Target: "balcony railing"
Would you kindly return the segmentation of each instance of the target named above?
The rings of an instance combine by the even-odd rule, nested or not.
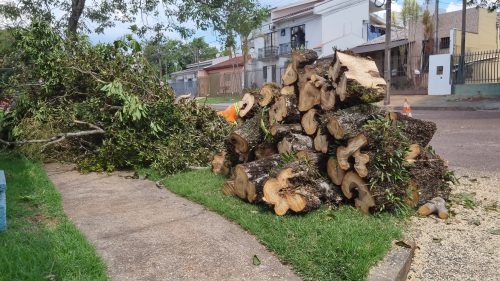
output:
[[[282,56],[286,56],[291,54],[292,50],[300,50],[307,49],[308,47],[308,42],[306,41],[304,42],[291,42],[280,44],[279,49],[279,55]]]
[[[274,58],[278,57],[278,47],[276,46],[270,46],[272,47],[259,48],[258,51],[258,58],[261,59]]]

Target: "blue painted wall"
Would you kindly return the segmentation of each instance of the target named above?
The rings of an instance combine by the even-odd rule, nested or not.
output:
[[[453,88],[453,94],[458,95],[467,96],[480,95],[478,94],[485,96],[493,96],[500,97],[500,83],[492,83],[490,84],[468,84],[454,85]]]

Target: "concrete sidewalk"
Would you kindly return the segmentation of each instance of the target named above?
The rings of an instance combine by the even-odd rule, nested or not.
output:
[[[45,167],[49,177],[61,193],[65,212],[95,247],[107,265],[110,277],[115,280],[300,280],[289,268],[283,265],[252,236],[233,223],[206,209],[166,190],[157,188],[154,182],[145,180],[129,179],[115,175],[98,174],[94,173],[83,175],[76,171],[72,167],[58,164],[50,164]],[[262,265],[254,266],[251,260],[255,254],[260,260]]]

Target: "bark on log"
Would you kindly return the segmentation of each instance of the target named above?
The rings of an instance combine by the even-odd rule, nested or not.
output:
[[[335,107],[336,101],[336,94],[335,89],[326,87],[322,87],[321,89],[320,100],[321,107],[324,111],[328,111],[333,109]]]
[[[427,146],[431,140],[437,129],[436,124],[433,122],[410,117],[402,114],[398,112],[389,112],[390,119],[397,122],[402,124],[402,130],[404,133],[412,143],[416,143],[423,147]]]
[[[276,144],[268,143],[261,143],[256,147],[254,152],[255,156],[255,159],[259,160],[263,158],[265,158],[278,153],[277,149],[275,145]]]
[[[280,122],[293,123],[300,122],[300,113],[297,107],[297,99],[295,95],[281,95],[275,102],[272,106],[269,111],[269,123],[272,125]]]
[[[286,135],[293,134],[301,134],[303,133],[303,129],[301,125],[302,124],[275,124],[271,126],[270,131],[271,135],[275,138],[273,139],[279,140],[283,139]]]
[[[245,121],[230,134],[230,140],[234,147],[237,153],[241,155],[248,155],[249,151],[257,146],[263,139],[263,134],[260,127],[260,116],[257,114],[251,118]]]
[[[308,110],[302,117],[301,122],[302,127],[304,128],[304,132],[308,135],[313,135],[316,133],[319,124],[316,117],[317,113],[316,109],[312,109]]]
[[[307,65],[310,65],[314,63],[318,58],[318,56],[316,52],[312,50],[308,49],[304,50],[296,50],[292,51],[291,59],[292,61],[293,66],[295,70],[302,68],[303,68]]]
[[[262,188],[264,183],[267,179],[271,170],[279,165],[280,157],[279,155],[272,155],[272,156],[251,162],[237,165],[234,169],[234,185],[235,195],[251,203],[256,203],[261,202],[263,194]]]
[[[222,151],[214,155],[211,162],[212,170],[212,172],[223,175],[229,175],[231,168],[230,164],[226,161],[226,154],[225,150]]]
[[[380,102],[385,96],[385,89],[386,85],[385,80],[381,77],[374,61],[363,57],[355,56],[338,51],[337,50],[334,60],[334,66],[331,71],[331,75],[340,75],[340,79],[338,87],[336,91],[342,102],[352,104]],[[335,66],[335,64],[340,64],[339,66]],[[337,69],[339,69],[337,74]]]
[[[360,104],[362,105],[355,106],[345,109],[337,111],[329,115],[327,126],[329,133],[336,139],[348,139],[354,137],[362,132],[363,126],[367,121],[377,115],[382,113],[382,110],[376,106],[364,104]]]
[[[348,140],[347,147],[341,146],[337,147],[337,158],[340,168],[347,171],[350,167],[349,158],[355,152],[364,146],[368,143],[367,138],[362,134],[360,134],[355,137]]]
[[[222,192],[223,190],[223,194],[228,196],[235,195],[236,195],[235,190],[234,184],[234,180],[228,180],[224,182]]]
[[[291,134],[289,135],[284,137],[278,144],[278,151],[280,154],[287,153],[303,151],[308,150],[312,150],[313,148],[313,143],[312,139],[308,136],[297,134]]]
[[[341,187],[342,191],[346,198],[351,199],[355,195],[351,192],[354,190],[357,191],[357,198],[355,198],[355,207],[359,210],[365,213],[369,213],[370,209],[375,206],[375,202],[370,192],[366,183],[357,173],[353,171],[348,171],[345,175],[343,179]]]

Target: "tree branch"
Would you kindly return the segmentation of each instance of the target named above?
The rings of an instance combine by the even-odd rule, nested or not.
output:
[[[1,143],[7,146],[20,145],[29,144],[44,143],[42,150],[48,146],[62,141],[68,138],[84,136],[89,135],[100,134],[104,134],[105,132],[104,130],[96,125],[87,122],[76,120],[74,120],[73,123],[85,125],[94,130],[88,130],[75,132],[63,133],[57,135],[47,139],[24,140],[20,141],[6,141],[0,138],[0,143]]]

